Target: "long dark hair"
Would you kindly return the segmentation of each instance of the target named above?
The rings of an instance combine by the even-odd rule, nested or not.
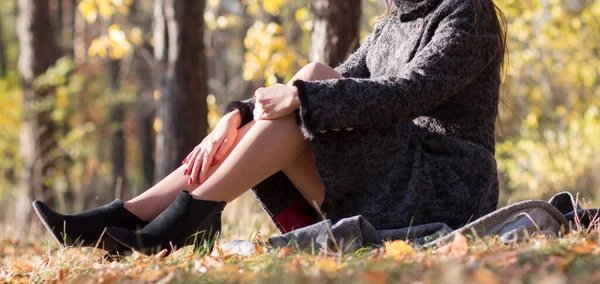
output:
[[[506,44],[507,32],[507,23],[506,18],[504,14],[496,4],[491,0],[472,0],[474,5],[476,8],[476,21],[483,12],[484,4],[489,4],[488,7],[492,7],[496,15],[495,19],[492,23],[492,27],[496,36],[497,40],[497,46],[499,51],[496,60],[500,63],[501,71],[504,75],[506,64],[505,59],[507,59],[508,53],[508,49]],[[378,19],[384,19],[390,16],[396,7],[393,0],[386,0],[387,7],[385,11]]]

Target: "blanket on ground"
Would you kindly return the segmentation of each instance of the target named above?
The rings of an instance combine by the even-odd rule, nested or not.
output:
[[[552,197],[549,201],[537,200],[529,200],[506,206],[488,214],[456,230],[452,230],[449,226],[443,223],[436,223],[386,230],[376,230],[363,216],[356,216],[340,220],[334,224],[328,219],[303,228],[294,230],[283,235],[270,238],[268,242],[272,247],[293,246],[301,250],[318,250],[324,248],[332,250],[354,251],[366,246],[383,245],[383,241],[402,240],[427,247],[444,244],[453,239],[455,235],[459,233],[471,238],[482,238],[496,236],[505,243],[510,243],[541,234],[551,237],[556,237],[577,229],[587,228],[597,224],[599,209],[582,209],[570,192],[561,192]],[[234,253],[248,254],[247,249],[243,249],[244,242],[235,241],[224,244],[224,248]]]

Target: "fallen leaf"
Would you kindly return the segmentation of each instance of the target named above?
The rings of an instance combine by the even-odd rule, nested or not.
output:
[[[321,271],[328,272],[337,272],[338,268],[337,262],[332,259],[320,259],[319,261],[318,259],[314,266],[317,269]]]
[[[153,282],[158,280],[161,279],[164,273],[164,271],[160,270],[151,270],[143,273],[141,273],[143,274],[139,277],[144,280]]]
[[[384,244],[385,246],[386,256],[391,257],[398,260],[403,259],[408,256],[414,255],[415,251],[409,244],[404,241],[400,240],[395,240],[397,241],[389,242],[385,242]]]
[[[159,261],[165,258],[165,257],[168,253],[168,250],[166,249],[161,250],[158,254],[157,254],[153,256],[154,260]]]
[[[455,256],[460,257],[466,256],[467,255],[469,251],[467,238],[463,235],[459,233],[457,233],[454,237],[454,238],[450,246],[450,253]]]
[[[500,251],[502,252],[497,252],[494,254],[484,258],[483,261],[484,262],[494,267],[502,268],[507,267],[516,263],[518,259],[518,257],[519,251]]]
[[[495,284],[500,283],[500,281],[499,277],[489,270],[485,268],[479,268],[473,272],[472,277],[475,283],[490,284]]]
[[[278,258],[281,258],[286,256],[290,254],[294,251],[294,249],[289,247],[281,247],[278,252]]]
[[[268,249],[265,247],[260,246],[259,244],[255,244],[255,250],[258,254],[262,254],[261,255],[266,253],[267,251],[268,253]]]
[[[69,270],[67,269],[61,269],[57,271],[56,279],[58,283],[66,283],[67,279],[67,277]]]
[[[171,272],[166,275],[168,276],[166,276],[157,282],[155,283],[158,284],[165,284],[171,282],[175,276],[175,273],[173,272]]]
[[[18,260],[13,260],[12,263],[12,268],[14,272],[19,273],[28,273],[33,271],[33,267],[30,265],[23,262],[17,261]]]
[[[369,283],[388,283],[388,274],[384,272],[368,272],[364,274],[361,277],[362,282]]]
[[[596,251],[597,247],[596,243],[590,240],[586,240],[585,244],[574,245],[570,250],[576,254],[590,254]]]

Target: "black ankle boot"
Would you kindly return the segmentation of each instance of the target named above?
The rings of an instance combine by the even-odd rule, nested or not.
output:
[[[216,236],[221,228],[221,214],[227,202],[219,202],[199,200],[195,200],[187,191],[183,191],[171,205],[156,218],[141,230],[134,231],[116,227],[112,227],[107,230],[108,235],[123,245],[131,249],[138,251],[147,255],[158,252],[163,249],[169,250],[180,248],[188,244],[193,244],[197,247],[204,243],[208,243],[210,249]]]
[[[130,250],[106,235],[106,233],[102,234],[107,227],[119,227],[131,229],[137,229],[142,227],[147,224],[125,208],[123,201],[118,199],[108,204],[79,214],[71,215],[66,215],[60,214],[54,211],[41,201],[37,200],[33,202],[33,206],[37,214],[44,225],[59,244],[66,246],[97,246],[110,252],[117,252],[122,253]],[[98,241],[102,235],[102,240]]]

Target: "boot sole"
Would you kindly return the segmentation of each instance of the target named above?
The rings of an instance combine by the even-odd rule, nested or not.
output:
[[[105,233],[105,235],[106,235],[110,238],[115,242],[128,249],[132,251],[138,251],[135,248],[128,245],[124,243],[118,239],[116,238],[108,232],[108,229]]]
[[[34,202],[33,206],[34,210],[44,226],[51,234],[52,238],[62,247],[66,247],[64,243],[59,240],[55,234],[52,227],[50,227],[50,226],[40,212],[38,208]]]
[[[64,248],[69,247],[69,245],[66,245],[64,241],[59,240],[59,239],[55,234],[53,229],[47,222],[40,212],[37,206],[33,205],[34,210],[36,214],[46,229],[50,232],[52,237],[60,246]],[[108,255],[113,256],[121,255],[126,255],[134,250],[133,249],[123,244],[114,238],[110,237],[113,241],[113,243],[123,246],[121,247],[126,249],[117,248],[115,245],[115,250],[106,250]],[[105,231],[101,238],[103,238],[109,234]],[[99,247],[100,249],[104,249],[103,247]],[[92,247],[91,245],[86,247]],[[94,248],[97,246],[93,246]]]

